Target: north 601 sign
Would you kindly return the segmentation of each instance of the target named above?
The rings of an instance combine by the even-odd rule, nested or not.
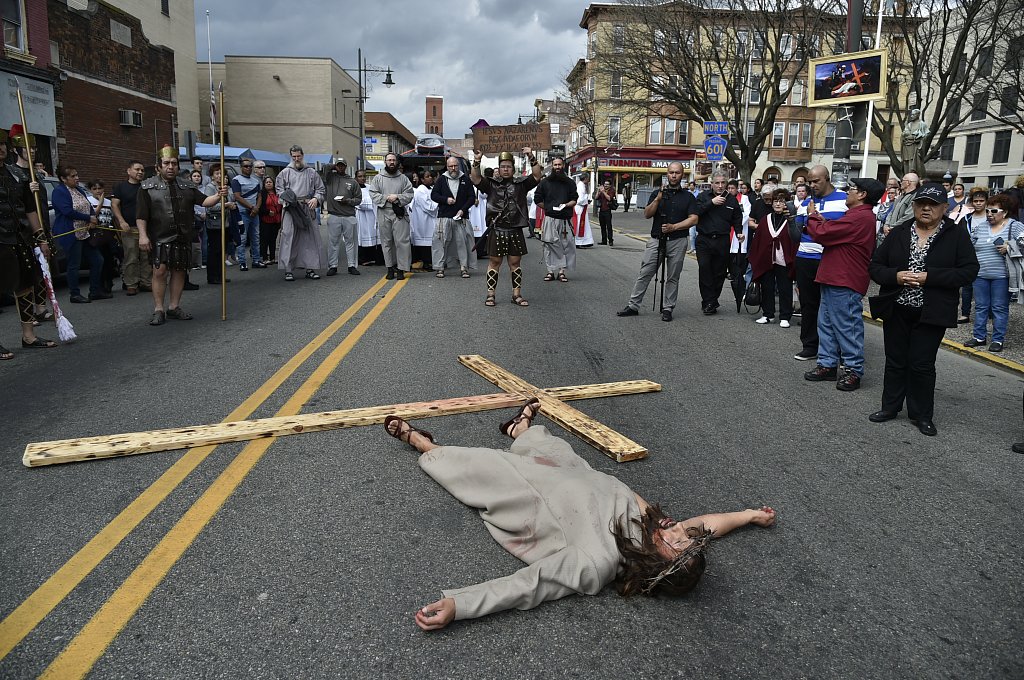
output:
[[[707,160],[712,161],[723,161],[727,143],[724,138],[715,136],[705,138],[704,145]]]

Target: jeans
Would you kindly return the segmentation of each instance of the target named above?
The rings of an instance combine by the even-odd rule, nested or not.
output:
[[[243,209],[239,211],[242,224],[240,231],[241,244],[237,247],[236,254],[236,260],[243,266],[246,262],[245,251],[248,246],[253,264],[261,261],[260,248],[259,217],[251,215],[247,210]]]
[[[103,292],[102,280],[103,258],[99,250],[91,246],[85,241],[75,240],[67,253],[67,279],[70,296],[80,296],[80,267],[82,255],[86,256],[89,266],[89,295],[98,295]]]
[[[837,367],[841,362],[847,370],[859,376],[864,375],[864,331],[862,294],[849,288],[821,284],[820,289],[820,304],[817,327],[819,342],[817,364],[827,368]]]
[[[974,339],[985,341],[987,334],[989,312],[994,316],[992,342],[1004,343],[1009,317],[1009,278],[991,279],[978,278],[975,279],[973,287],[975,302],[975,316],[973,334]]]

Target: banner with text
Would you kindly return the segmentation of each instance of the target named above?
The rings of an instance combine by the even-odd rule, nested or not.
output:
[[[550,126],[545,124],[528,124],[526,125],[493,126],[474,129],[474,148],[485,154],[493,155],[502,151],[517,153],[524,147],[529,146],[535,151],[551,149],[551,133]]]

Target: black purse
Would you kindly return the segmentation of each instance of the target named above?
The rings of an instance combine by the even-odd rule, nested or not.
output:
[[[744,303],[746,306],[755,308],[760,307],[762,299],[761,287],[759,283],[755,281],[751,281],[751,283],[747,286],[744,297]]]

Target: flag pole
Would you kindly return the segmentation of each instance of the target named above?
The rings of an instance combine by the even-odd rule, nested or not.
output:
[[[222,195],[220,203],[221,211],[221,228],[220,232],[221,244],[221,255],[219,265],[221,269],[221,286],[222,320],[226,320],[226,231],[227,227],[226,216],[227,195]],[[220,155],[221,189],[225,189],[225,157],[223,113],[223,83],[221,80],[218,90],[218,118]]]

